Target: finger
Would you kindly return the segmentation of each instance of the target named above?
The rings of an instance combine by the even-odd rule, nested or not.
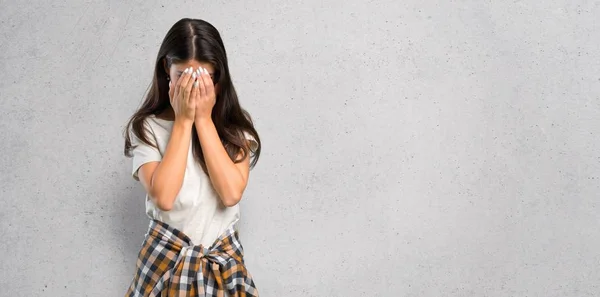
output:
[[[202,68],[200,67],[196,70],[197,76],[197,80],[196,78],[195,87],[197,88],[195,96],[195,100],[199,101],[201,94],[200,86],[202,85]]]
[[[179,97],[180,95],[180,90],[182,81],[182,77],[186,76],[185,75],[185,71],[187,70],[184,70],[177,78],[177,80],[173,82],[172,86],[174,90],[174,99]]]
[[[202,76],[203,70],[201,69],[204,69],[200,67],[195,71],[197,75],[197,79],[200,85],[202,82]]]
[[[170,88],[173,95],[172,97],[173,101],[178,96],[179,92],[179,87],[178,89],[179,82],[179,78],[175,81],[171,80],[170,83]]]
[[[206,88],[205,84],[206,76],[208,76],[207,72],[206,72],[205,68],[200,68],[201,75],[200,76],[198,80],[199,82],[199,96],[202,97],[206,96]]]
[[[205,80],[206,94],[208,95],[213,93],[214,91],[214,83],[212,79],[212,78],[208,72],[209,71],[205,68],[204,67],[205,73],[205,77],[204,82]]]
[[[193,70],[191,74],[191,79],[189,79],[187,84],[185,88],[184,95],[183,99],[185,100],[186,104],[190,102],[191,94],[192,89],[194,84],[197,79],[197,75]]]
[[[178,84],[178,88],[177,88],[180,94],[178,95],[184,95],[189,94],[189,90],[188,93],[185,93],[186,87],[187,89],[188,84],[192,77],[192,67],[188,67],[190,68],[186,68],[179,79],[177,83]]]
[[[196,79],[193,84],[192,90],[190,95],[189,104],[191,105],[197,102],[197,101],[199,94],[199,81]]]
[[[169,99],[172,101],[174,97],[174,88],[172,88],[172,83],[170,80],[168,85],[169,87],[168,93],[169,95]]]

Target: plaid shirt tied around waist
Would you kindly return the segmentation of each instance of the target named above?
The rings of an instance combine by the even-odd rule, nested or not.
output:
[[[244,265],[242,245],[233,226],[229,227],[210,248],[199,245],[192,245],[191,239],[182,232],[160,221],[152,220],[136,264],[136,274],[125,296],[129,297],[166,296],[191,297],[225,297],[225,289],[230,297],[257,297],[258,293],[251,276]]]

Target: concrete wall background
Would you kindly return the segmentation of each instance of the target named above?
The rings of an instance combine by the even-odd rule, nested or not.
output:
[[[263,155],[251,178],[242,206],[242,236],[248,266],[263,296],[600,296],[599,132],[600,118],[599,1],[346,1],[336,4],[317,1],[250,2],[234,1],[0,1],[0,108],[0,150],[1,296],[122,296],[133,274],[136,255],[148,223],[143,212],[143,188],[129,176],[131,161],[122,156],[121,129],[142,98],[161,39],[172,24],[183,17],[203,18],[213,23],[222,33],[229,55],[232,75],[244,107],[251,111],[264,144]]]

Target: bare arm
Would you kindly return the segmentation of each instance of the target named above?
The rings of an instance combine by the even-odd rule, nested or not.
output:
[[[170,139],[163,158],[161,162],[152,162],[142,165],[139,170],[140,181],[149,195],[154,201],[157,207],[164,211],[169,211],[172,207],[176,197],[180,190],[182,185],[186,167],[189,147],[191,139],[191,130],[192,124],[180,121],[175,121]]]
[[[241,199],[247,184],[249,173],[250,159],[248,155],[242,162],[236,164],[231,159],[223,146],[213,122],[211,118],[200,118],[195,120],[195,125],[202,148],[210,178],[213,186],[219,195],[224,205],[228,207],[236,205]]]
[[[153,162],[145,164],[141,166],[138,174],[142,183],[150,197],[153,199],[157,207],[165,211],[171,210],[182,185],[186,167],[191,137],[192,126],[195,115],[195,104],[198,91],[198,84],[196,80],[197,74],[190,68],[185,70],[184,74],[179,78],[174,86],[170,88],[169,93],[171,105],[175,114],[175,119],[168,144],[164,155],[161,162]]]

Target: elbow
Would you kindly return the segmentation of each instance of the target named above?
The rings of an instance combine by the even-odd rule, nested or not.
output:
[[[171,210],[173,207],[173,203],[159,203],[157,200],[156,202],[158,203],[155,203],[157,207],[158,208],[162,211],[166,212]]]
[[[226,207],[232,207],[238,204],[242,198],[243,193],[245,189],[239,185],[230,184],[226,187],[223,187],[217,190],[222,203]]]
[[[173,200],[175,199],[168,199],[168,197],[160,196],[154,196],[153,199],[153,201],[155,205],[159,210],[164,211],[170,211],[173,207]]]
[[[236,205],[240,202],[242,194],[233,194],[231,195],[224,196],[223,200],[222,198],[222,203],[227,207],[232,207]]]

